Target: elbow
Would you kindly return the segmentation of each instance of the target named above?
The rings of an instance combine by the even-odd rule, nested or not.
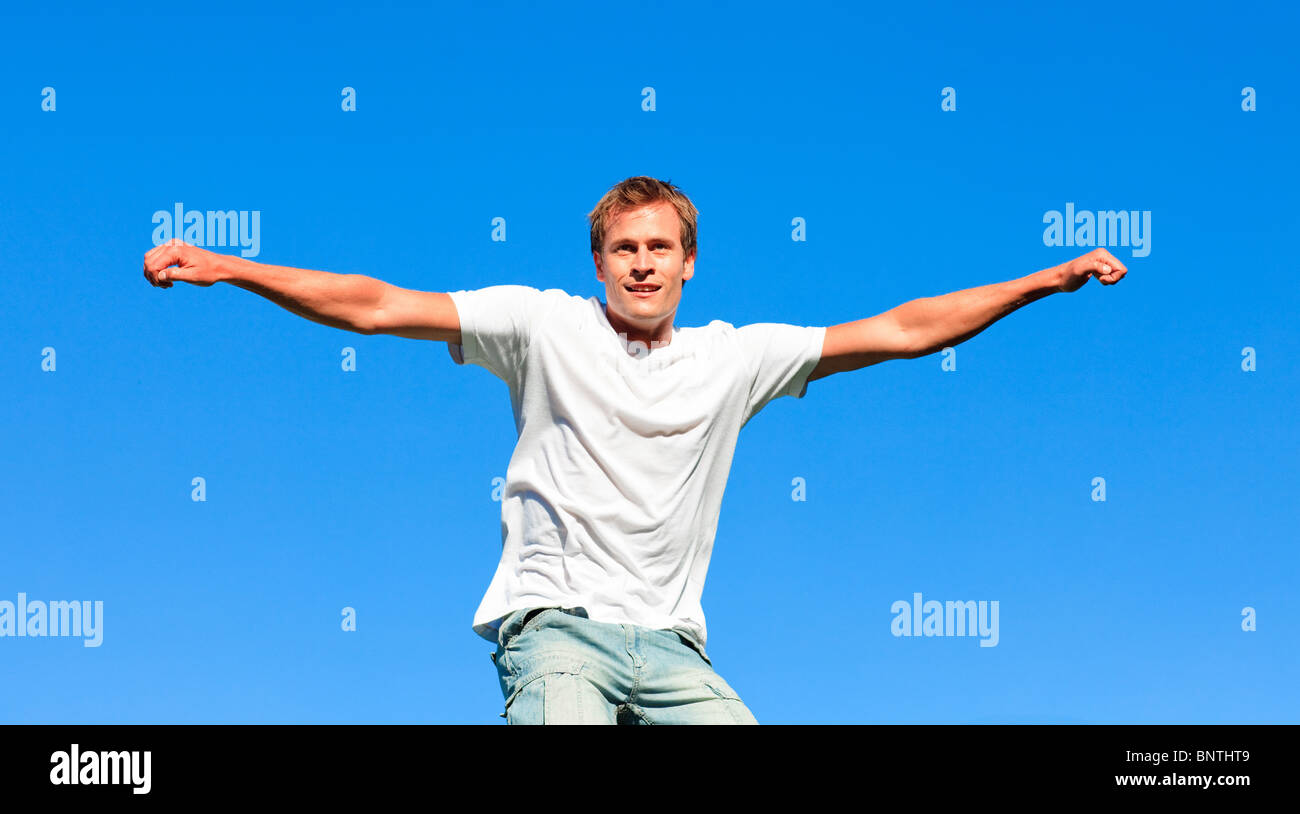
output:
[[[922,338],[906,343],[902,358],[913,359],[924,357],[940,351],[946,346],[942,343],[937,343],[931,340]]]
[[[383,318],[390,286],[383,281],[363,275],[355,275],[357,287],[354,291],[352,304],[354,331],[364,335],[374,335],[384,333]]]
[[[373,335],[379,332],[378,313],[376,309],[366,308],[352,308],[350,312],[338,319],[338,326],[355,333],[366,335]]]
[[[927,355],[935,351],[926,337],[920,336],[914,331],[909,331],[900,326],[899,330],[898,353],[900,358],[912,359]]]

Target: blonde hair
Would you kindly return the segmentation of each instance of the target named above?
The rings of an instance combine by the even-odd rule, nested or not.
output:
[[[625,179],[610,189],[587,216],[590,222],[591,250],[598,254],[602,252],[610,221],[621,212],[662,201],[672,204],[678,213],[681,224],[680,239],[685,256],[689,257],[697,246],[697,223],[698,211],[688,197],[677,187],[671,183],[646,176],[637,176]]]

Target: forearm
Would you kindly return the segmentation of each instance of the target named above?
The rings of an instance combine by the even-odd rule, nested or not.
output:
[[[342,274],[257,263],[233,255],[220,255],[218,262],[221,280],[261,295],[293,313],[324,325],[365,334],[371,331],[370,323],[386,284],[380,280],[360,274]]]
[[[939,296],[916,299],[896,307],[892,312],[917,356],[927,355],[970,339],[1001,318],[1029,303],[1059,291],[1061,266],[1039,271],[1018,279],[954,292]]]

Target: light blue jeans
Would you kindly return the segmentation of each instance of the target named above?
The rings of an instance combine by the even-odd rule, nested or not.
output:
[[[556,608],[518,610],[502,619],[496,652],[492,654],[505,700],[505,719],[512,724],[758,724],[755,718],[729,684],[715,672],[706,654],[676,632],[589,620],[582,610]]]

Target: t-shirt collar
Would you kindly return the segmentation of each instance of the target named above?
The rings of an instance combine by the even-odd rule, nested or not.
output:
[[[629,359],[637,359],[626,348],[622,338],[609,321],[605,309],[607,304],[594,294],[589,300],[593,306],[597,322],[603,333],[608,335],[616,348]],[[681,327],[674,325],[673,329],[672,340],[668,345],[650,348],[648,353],[643,358],[654,358],[660,361],[667,361],[680,355],[683,344]]]

